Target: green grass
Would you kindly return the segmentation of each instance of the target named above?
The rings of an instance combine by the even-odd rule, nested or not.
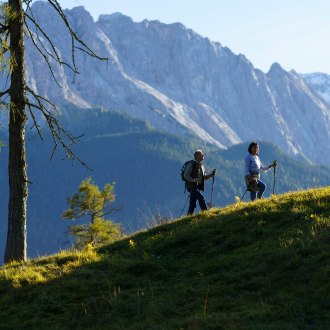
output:
[[[0,329],[257,329],[330,329],[330,187],[282,195],[251,203],[238,203],[222,209],[214,209],[139,233],[96,251],[91,250],[79,253],[64,251],[56,255],[32,260],[25,264],[14,263],[0,269],[0,299]]]

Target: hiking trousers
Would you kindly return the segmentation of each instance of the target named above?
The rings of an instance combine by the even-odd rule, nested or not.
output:
[[[255,200],[257,198],[255,197],[262,198],[262,196],[266,188],[266,187],[265,183],[258,179],[257,184],[257,185],[259,189],[259,191],[258,192],[254,191],[250,191],[250,197],[251,201]]]
[[[197,204],[197,200],[199,203],[200,208],[202,211],[207,210],[207,208],[204,196],[201,191],[196,188],[193,188],[188,190],[189,193],[190,191],[190,196],[188,212],[187,215],[189,215],[193,214]]]

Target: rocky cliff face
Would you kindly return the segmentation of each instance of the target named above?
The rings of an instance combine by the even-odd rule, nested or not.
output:
[[[297,155],[303,154],[315,161],[325,163],[330,162],[330,147],[328,143],[330,135],[330,107],[296,72],[287,72],[281,68],[279,64],[274,64],[267,74],[256,69],[243,55],[235,55],[227,48],[218,43],[202,37],[178,23],[168,25],[155,21],[133,22],[130,18],[117,13],[110,15],[101,15],[96,23],[82,6],[65,12],[73,27],[89,46],[99,54],[110,59],[107,63],[98,61],[77,51],[76,62],[81,74],[74,76],[66,66],[54,67],[54,73],[63,88],[56,85],[44,61],[33,49],[31,42],[27,41],[27,82],[41,94],[47,96],[61,106],[63,113],[70,115],[70,103],[82,108],[101,106],[107,109],[117,109],[149,122],[155,127],[171,133],[189,137],[193,135],[222,148],[244,141],[255,140],[264,140],[276,144],[289,153]],[[50,36],[55,42],[62,57],[66,60],[71,59],[71,40],[66,30],[50,7],[45,2],[38,2],[33,5],[35,15]]]
[[[318,94],[320,96],[328,103],[330,104],[330,75],[329,75],[325,73],[315,72],[317,73],[301,74],[301,75],[311,88],[315,90]]]

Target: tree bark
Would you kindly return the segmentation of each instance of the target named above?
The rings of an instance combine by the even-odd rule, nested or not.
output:
[[[6,245],[4,261],[6,263],[13,261],[26,261],[26,204],[28,192],[27,183],[27,172],[25,144],[25,127],[27,119],[25,108],[26,104],[25,91],[24,64],[24,15],[22,5],[22,0],[9,0],[8,2],[15,15],[10,21],[9,27],[10,39],[10,53],[13,66],[11,75],[9,125],[9,162],[8,166],[9,184],[8,224],[7,240]]]

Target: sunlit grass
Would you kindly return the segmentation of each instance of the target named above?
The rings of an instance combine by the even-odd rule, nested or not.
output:
[[[239,202],[222,209],[213,209],[143,231],[98,250],[91,248],[78,252],[63,251],[58,254],[29,261],[23,264],[13,263],[0,269],[0,304],[9,308],[0,309],[0,316],[6,320],[8,329],[162,329],[326,329],[330,322],[328,311],[330,307],[330,257],[329,252],[330,230],[330,188],[325,188],[275,196],[250,203]]]

